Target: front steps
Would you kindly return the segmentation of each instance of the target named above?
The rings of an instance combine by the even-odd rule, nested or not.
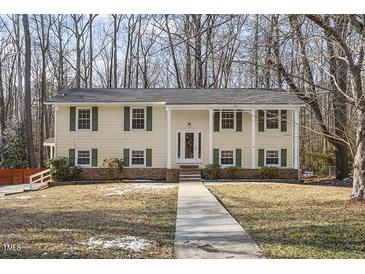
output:
[[[202,181],[201,176],[201,171],[197,170],[184,170],[179,172],[179,182],[200,182]]]

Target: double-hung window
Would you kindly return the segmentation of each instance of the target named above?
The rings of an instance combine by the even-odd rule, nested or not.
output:
[[[91,109],[89,108],[78,108],[77,115],[77,128],[80,130],[91,129]]]
[[[132,150],[131,155],[131,164],[134,165],[145,165],[145,151],[143,150]]]
[[[132,129],[145,129],[145,108],[132,108],[132,112],[131,121]]]
[[[224,129],[234,129],[235,113],[234,111],[230,110],[222,110],[221,115],[221,128]]]
[[[227,166],[234,165],[234,151],[232,150],[221,150],[220,157],[220,164],[223,166]]]
[[[279,164],[279,151],[277,150],[266,150],[266,165],[269,166],[278,166]]]
[[[279,129],[279,111],[277,110],[267,110],[266,113],[266,129]]]
[[[77,153],[77,165],[82,166],[90,166],[91,164],[91,159],[90,150],[78,150]]]

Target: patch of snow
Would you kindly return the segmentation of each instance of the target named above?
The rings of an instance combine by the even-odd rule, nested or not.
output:
[[[177,187],[177,184],[154,183],[142,183],[140,184],[133,184],[125,186],[126,185],[122,185],[111,188],[107,188],[103,190],[107,193],[104,195],[109,196],[121,196],[128,192],[140,190],[154,190],[167,189]]]
[[[32,198],[32,196],[26,195],[22,195],[24,196],[19,196],[13,198],[24,200],[27,200]]]
[[[81,243],[87,245],[90,247],[102,247],[103,249],[116,248],[120,248],[130,250],[134,252],[140,252],[151,245],[152,243],[148,240],[142,238],[138,238],[133,236],[128,236],[121,238],[117,238],[113,240],[107,240],[97,239],[93,237],[91,237],[87,243]]]

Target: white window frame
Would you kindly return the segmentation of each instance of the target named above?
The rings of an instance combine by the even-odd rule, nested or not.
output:
[[[219,162],[220,166],[225,167],[231,167],[236,165],[236,153],[235,149],[219,149]],[[233,164],[222,164],[221,159],[222,151],[233,151]]]
[[[146,119],[147,114],[146,107],[140,106],[142,107],[137,107],[137,106],[135,107],[131,107],[130,110],[131,108],[130,115],[130,130],[135,131],[139,131],[146,130],[146,125],[147,119]],[[143,109],[144,111],[144,126],[143,130],[142,128],[134,129],[133,126],[133,122],[132,124],[133,118],[133,109]]]
[[[219,111],[220,113],[220,130],[227,131],[236,131],[236,110],[228,109],[223,109]],[[233,120],[233,128],[222,128],[222,121],[223,119],[222,114],[223,110],[225,112],[233,112],[234,117],[233,118],[234,122]]]
[[[133,167],[145,167],[146,165],[146,149],[130,149],[129,162],[130,162],[129,165]],[[143,164],[132,164],[132,159],[133,151],[143,151],[143,160],[144,160]]]
[[[79,131],[91,131],[92,129],[92,108],[90,107],[77,107],[76,110],[76,130]],[[79,110],[89,110],[90,112],[90,128],[88,129],[79,129]]]
[[[264,158],[264,166],[273,167],[281,167],[281,153],[280,149],[272,148],[274,149],[265,149]],[[273,164],[267,164],[266,160],[267,158],[267,151],[277,151],[278,153],[278,163],[277,165]]]
[[[75,151],[76,155],[75,156],[76,166],[83,167],[91,167],[92,163],[92,153],[91,149],[78,149]],[[79,151],[88,151],[89,153],[89,158],[90,160],[88,165],[84,164],[80,164],[78,163],[79,159],[78,155]]]
[[[265,119],[264,123],[265,127],[265,131],[280,131],[281,127],[281,110],[275,109],[268,109],[270,110],[265,110]],[[270,111],[278,111],[278,128],[267,128],[267,112]]]

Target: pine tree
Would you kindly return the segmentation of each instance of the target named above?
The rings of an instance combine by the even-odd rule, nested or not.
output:
[[[26,138],[24,134],[25,130],[24,121],[14,120],[9,123],[3,137],[3,144],[1,148],[2,152],[1,167],[8,168],[24,168],[28,166],[27,159],[27,153]]]

